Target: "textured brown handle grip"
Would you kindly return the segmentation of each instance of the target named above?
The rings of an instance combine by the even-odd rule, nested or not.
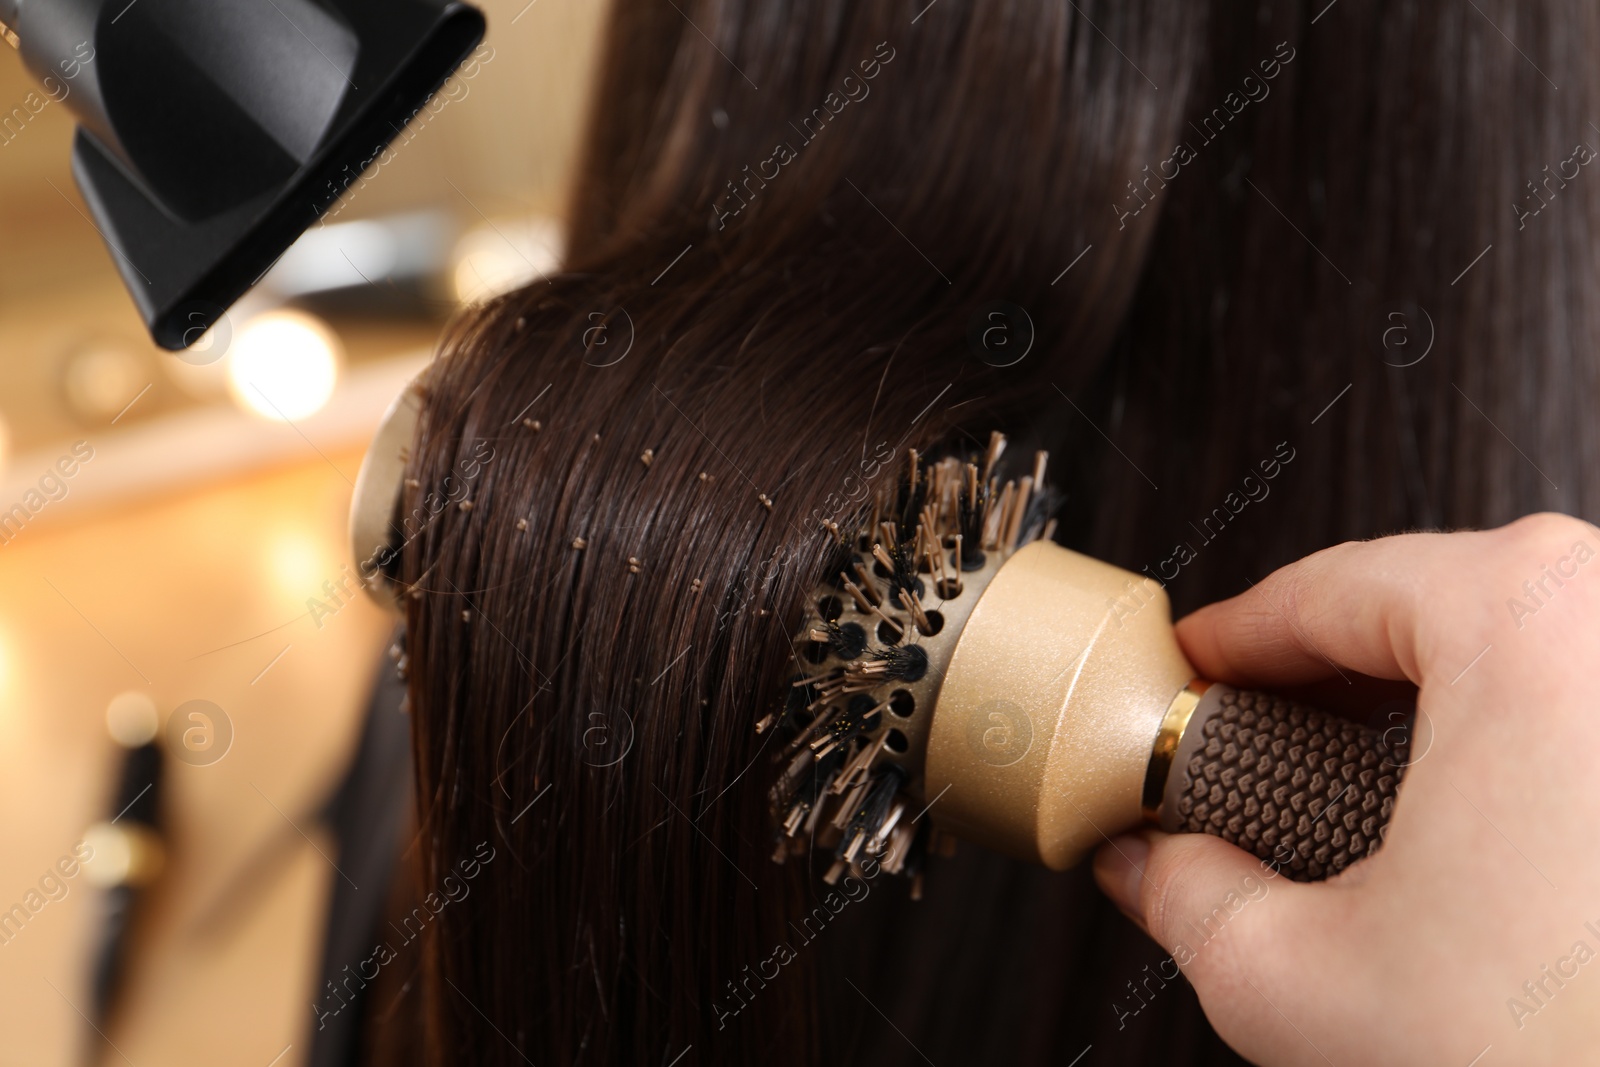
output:
[[[1212,684],[1193,713],[1174,758],[1162,808],[1162,828],[1176,832],[1202,832],[1223,838],[1270,862],[1298,882],[1325,879],[1375,851],[1382,840],[1408,756],[1409,730],[1376,731],[1276,696]]]

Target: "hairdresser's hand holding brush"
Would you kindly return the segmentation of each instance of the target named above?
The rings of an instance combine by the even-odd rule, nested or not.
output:
[[[1353,673],[1414,682],[1431,739],[1418,738],[1382,849],[1328,882],[1301,884],[1215,836],[1147,831],[1105,845],[1095,861],[1099,884],[1180,964],[1219,1033],[1242,1054],[1260,1064],[1519,1064],[1596,1062],[1600,1057],[1600,812],[1600,563],[1594,563],[1600,535],[1592,525],[1561,516],[1539,514],[1494,531],[1398,536],[1330,548],[1272,574],[1253,591],[1195,613],[1178,624],[1179,639],[1193,664],[1210,679],[1281,689]]]

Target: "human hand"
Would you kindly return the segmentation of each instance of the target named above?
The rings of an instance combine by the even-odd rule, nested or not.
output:
[[[1417,684],[1421,726],[1382,849],[1326,883],[1298,884],[1216,837],[1143,832],[1103,846],[1094,863],[1099,885],[1169,953],[1192,983],[1214,1028],[1238,1052],[1261,1065],[1476,1065],[1600,1062],[1600,780],[1594,769],[1600,749],[1600,530],[1576,519],[1546,513],[1492,531],[1404,535],[1335,546],[1277,571],[1248,593],[1202,609],[1178,623],[1179,640],[1203,677],[1270,688],[1305,684],[1352,672]]]

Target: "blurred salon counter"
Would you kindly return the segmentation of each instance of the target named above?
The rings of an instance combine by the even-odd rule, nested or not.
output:
[[[301,1063],[314,1017],[311,1008],[335,853],[312,815],[349,759],[391,621],[360,594],[348,596],[347,508],[365,443],[386,402],[427,358],[421,354],[367,364],[349,373],[323,411],[294,425],[267,422],[228,406],[204,407],[155,421],[93,431],[11,458],[0,512],[36,492],[44,504],[0,544],[0,913],[0,1007],[0,1062],[46,1066],[79,1064],[99,1040],[88,1027],[90,963],[99,920],[94,888],[70,860],[87,826],[108,817],[118,752],[105,726],[108,702],[130,689],[153,697],[164,725],[176,706],[200,698],[220,708],[233,739],[219,759],[169,760],[163,800],[170,855],[135,931],[125,996],[96,1062],[148,1064],[233,1063],[280,1067]]]
[[[488,46],[381,168],[375,166],[230,315],[231,338],[180,359],[152,347],[67,170],[74,125],[59,104],[27,107],[28,120],[0,132],[0,1067],[302,1065],[315,1019],[312,1003],[336,854],[314,815],[351,755],[391,623],[373,604],[345,595],[347,506],[363,450],[385,407],[429,356],[444,320],[459,307],[547,271],[559,256],[555,227],[573,164],[606,5],[577,0],[480,0],[492,25]],[[153,698],[162,724],[185,701],[208,700],[225,715],[234,736],[220,760],[169,763],[161,799],[169,831],[167,866],[140,906],[123,1000],[102,1044],[85,1021],[101,897],[71,853],[89,825],[110,817],[119,751],[105,729],[107,703],[130,690]],[[337,334],[332,391],[310,330],[247,333],[253,319],[289,308],[314,312]],[[0,114],[29,100],[30,76],[0,48]]]

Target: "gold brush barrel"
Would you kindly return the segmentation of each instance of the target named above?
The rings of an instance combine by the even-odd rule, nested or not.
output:
[[[928,731],[923,784],[938,825],[959,837],[1056,869],[1069,868],[1100,843],[1147,820],[1171,830],[1207,832],[1231,841],[1303,880],[1329,877],[1379,846],[1406,763],[1406,732],[1385,735],[1284,699],[1199,681],[1174,639],[1167,596],[1156,583],[1041,540],[1021,548],[999,568],[973,608],[950,654]]]
[[[1137,825],[1152,746],[1169,706],[1195,675],[1173,637],[1167,595],[1153,582],[1041,540],[1018,550],[998,571],[978,601],[957,640],[938,695],[927,745],[924,785],[939,825],[961,837],[1058,870],[1069,867],[1106,837]]]

